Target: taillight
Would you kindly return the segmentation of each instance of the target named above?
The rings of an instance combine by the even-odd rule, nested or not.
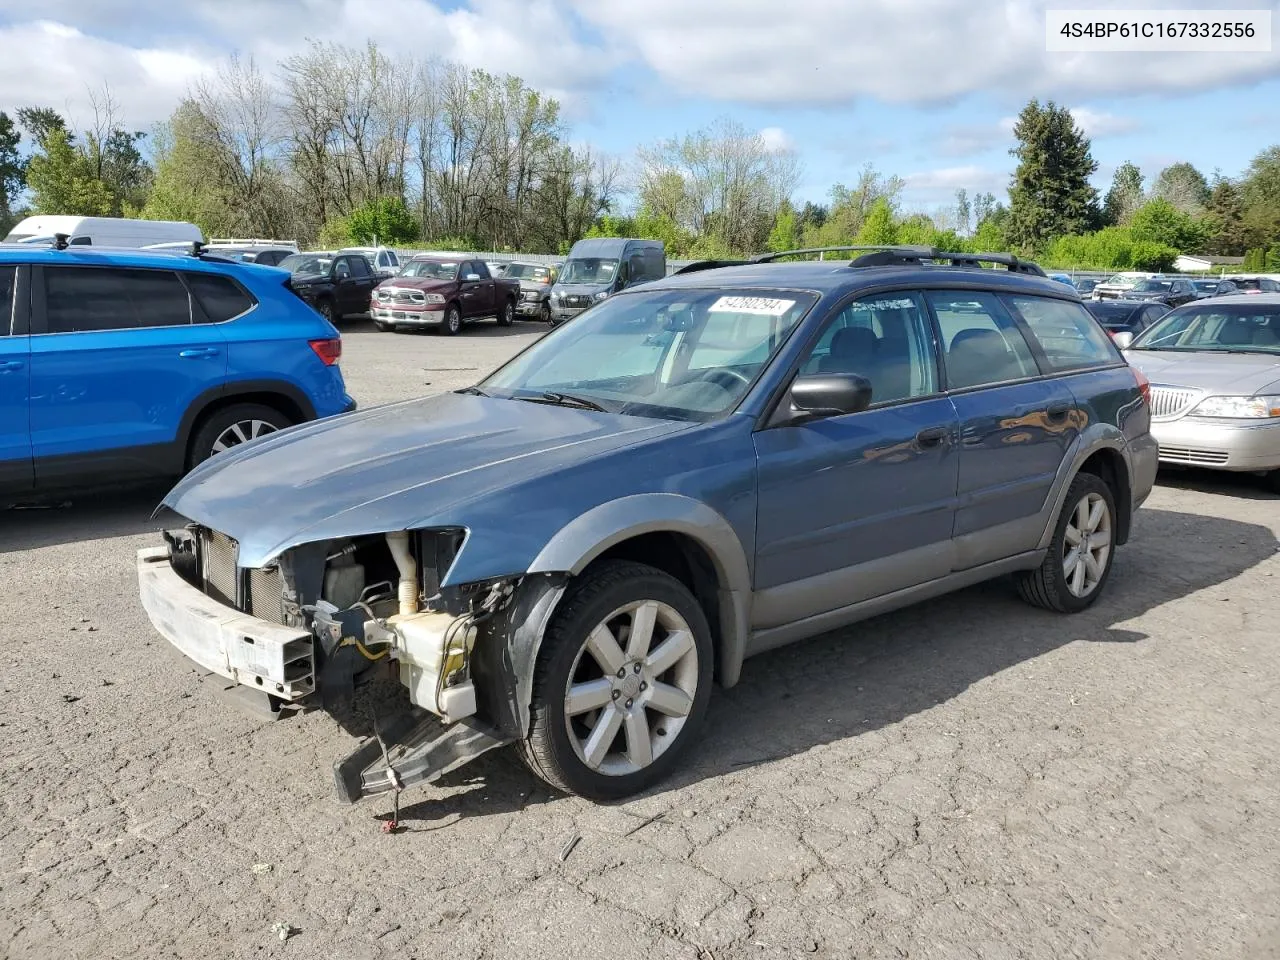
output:
[[[333,366],[339,362],[342,352],[342,345],[341,338],[309,340],[309,345],[322,362],[327,366]]]
[[[1144,400],[1149,407],[1151,400],[1151,388],[1149,380],[1141,370],[1135,367],[1130,367],[1131,370],[1134,375],[1137,385]]]

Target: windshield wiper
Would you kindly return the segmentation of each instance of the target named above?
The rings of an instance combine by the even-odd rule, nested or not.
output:
[[[458,394],[479,396],[480,397],[487,397],[491,396],[477,386],[469,386],[453,391]]]
[[[530,402],[541,403],[570,407],[598,412],[607,412],[606,408],[593,400],[560,392],[546,391],[535,396],[523,395],[518,395],[514,398]]]

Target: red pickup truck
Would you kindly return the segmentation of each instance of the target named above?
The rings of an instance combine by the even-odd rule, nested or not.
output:
[[[372,301],[372,314],[378,330],[393,331],[403,328],[434,326],[447,335],[457,334],[464,323],[492,317],[501,326],[511,326],[520,294],[520,281],[493,277],[483,260],[433,255],[416,257],[405,263],[398,275],[383,282],[375,289]]]

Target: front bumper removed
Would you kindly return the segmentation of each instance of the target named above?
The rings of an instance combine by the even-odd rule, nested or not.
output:
[[[141,603],[156,630],[183,655],[206,670],[237,684],[236,691],[255,691],[283,702],[298,702],[317,692],[317,641],[304,629],[279,625],[248,615],[208,596],[174,572],[166,547],[139,550],[136,561]],[[374,794],[399,791],[413,785],[430,783],[483,753],[513,741],[470,716],[451,723],[416,706],[387,719],[373,738],[368,738],[333,766],[338,798],[349,803]],[[408,658],[400,661],[401,678],[412,694],[423,668]],[[412,658],[413,650],[403,650],[401,655]]]

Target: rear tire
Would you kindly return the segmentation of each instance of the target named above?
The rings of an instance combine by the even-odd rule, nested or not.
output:
[[[332,324],[336,324],[337,317],[335,315],[334,309],[332,301],[326,299],[322,299],[317,303],[316,310],[325,320]]]
[[[681,582],[654,568],[633,562],[609,561],[583,574],[571,587],[547,627],[535,666],[530,737],[520,744],[523,757],[534,773],[557,789],[599,801],[635,794],[667,776],[696,736],[709,702],[712,682],[712,646],[706,618],[695,598]]]
[[[1039,569],[1018,574],[1016,580],[1020,596],[1030,604],[1060,613],[1078,613],[1090,607],[1103,592],[1110,575],[1115,552],[1116,514],[1114,496],[1109,486],[1095,474],[1081,473],[1071,483],[1046,556]]]
[[[551,309],[549,303],[544,301],[540,307],[539,316],[540,321],[550,326],[553,322],[552,318]]]
[[[456,305],[451,304],[447,307],[443,321],[440,327],[441,332],[446,335],[451,336],[455,335],[460,331],[462,323],[460,311]]]
[[[505,327],[511,327],[514,321],[514,305],[512,301],[508,300],[503,303],[499,311],[496,318],[498,326]]]
[[[191,469],[213,456],[225,450],[292,425],[293,420],[272,407],[255,403],[242,403],[229,406],[215,412],[206,419],[193,435],[188,447],[187,470]]]

